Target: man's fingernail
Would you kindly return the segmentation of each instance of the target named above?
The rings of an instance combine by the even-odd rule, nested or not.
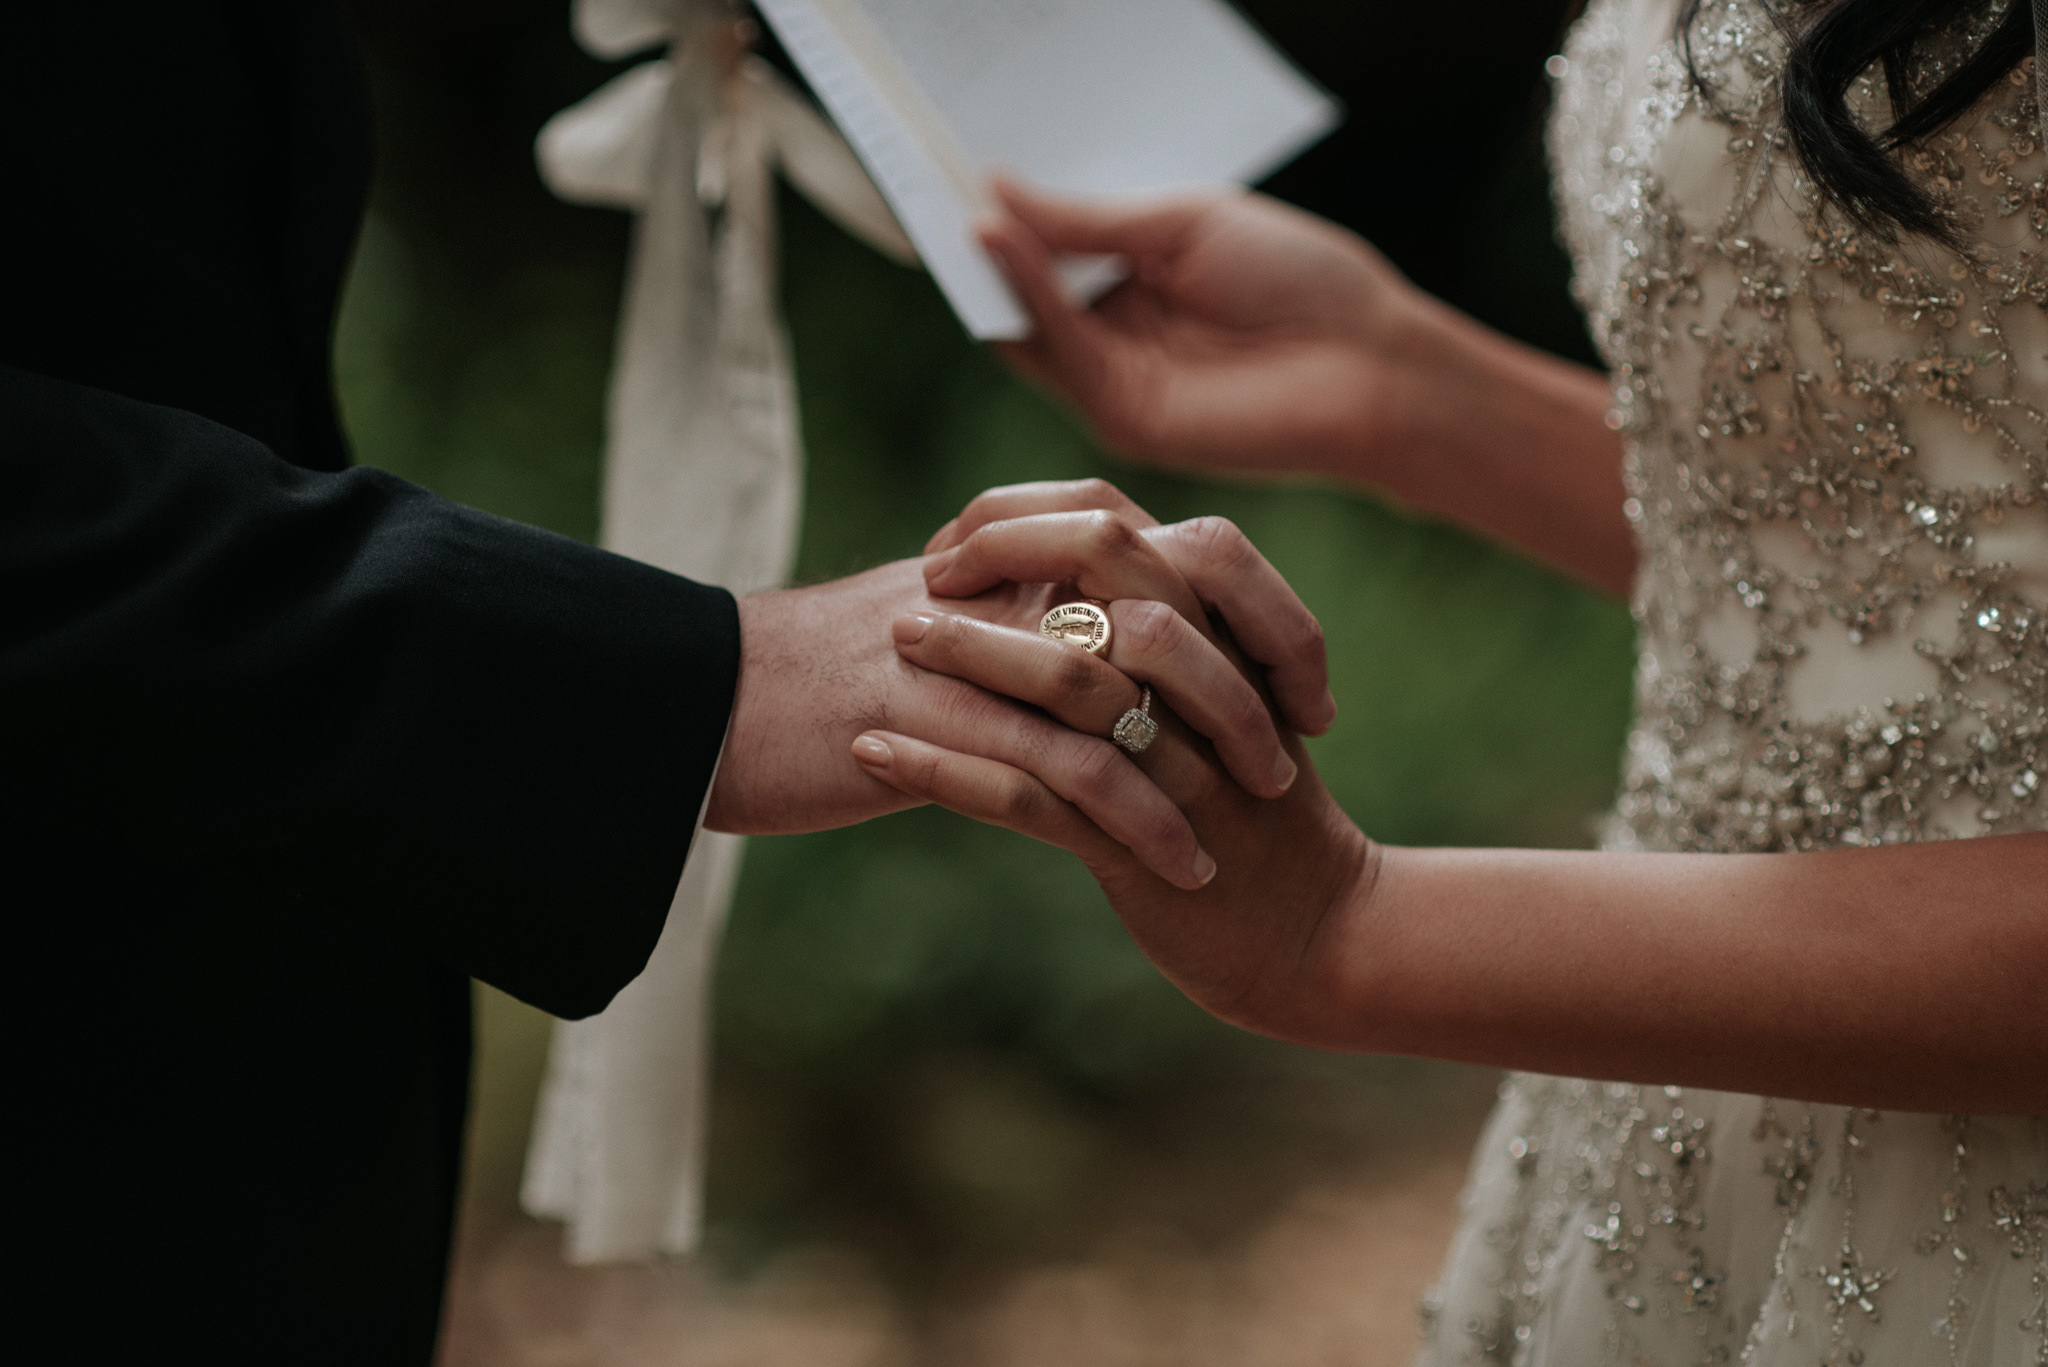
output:
[[[926,554],[932,553],[932,548],[948,536],[957,525],[960,520],[956,517],[949,520],[933,534],[926,544]]]
[[[852,751],[857,761],[881,767],[889,764],[893,757],[892,751],[888,744],[880,739],[872,736],[861,736],[853,742]]]
[[[1193,871],[1199,887],[1206,887],[1214,878],[1219,870],[1216,861],[1204,850],[1199,850]]]
[[[908,613],[893,619],[892,632],[895,641],[900,644],[913,644],[924,637],[935,620],[932,615],[925,613]]]
[[[1299,770],[1297,765],[1288,755],[1283,752],[1274,766],[1273,775],[1275,782],[1282,794],[1289,790],[1298,776]]]
[[[953,547],[929,557],[924,568],[924,573],[928,582],[944,573],[958,556],[959,547]]]

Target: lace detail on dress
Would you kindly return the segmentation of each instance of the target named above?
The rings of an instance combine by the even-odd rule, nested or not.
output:
[[[1627,438],[1628,514],[1639,535],[1637,716],[1608,847],[1708,851],[1796,851],[2048,828],[2048,172],[2030,60],[1954,127],[1904,158],[1971,245],[1963,254],[1860,232],[1812,192],[1776,124],[1782,40],[1758,0],[1708,0],[1690,37],[1712,99],[1701,99],[1671,38],[1672,0],[1594,0],[1561,56],[1550,152],[1579,295],[1617,384],[1613,423]],[[2048,1121],[1889,1114],[1699,1091],[1517,1076],[1476,1158],[1466,1217],[1443,1286],[1426,1308],[1433,1362],[1880,1367],[2048,1364]],[[1882,122],[1887,95],[1875,75],[1852,92],[1859,113]],[[1926,57],[1915,81],[1939,80],[1953,44]]]

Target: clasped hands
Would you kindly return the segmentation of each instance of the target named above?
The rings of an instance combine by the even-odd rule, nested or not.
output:
[[[1085,862],[1144,951],[1184,991],[1214,1013],[1269,1033],[1299,1034],[1285,1019],[1287,1003],[1302,1001],[1323,915],[1373,876],[1372,847],[1330,798],[1296,737],[1325,731],[1335,717],[1319,625],[1278,573],[1231,523],[1211,517],[1164,527],[1110,485],[1095,480],[1013,486],[984,493],[931,540],[926,555],[836,582],[742,601],[743,661],[731,732],[707,819],[715,829],[756,832],[822,829],[928,801],[1070,850]],[[1047,609],[1078,597],[1105,602],[1115,630],[1101,656],[1037,631]],[[1141,755],[1127,754],[1108,737],[1149,684],[1161,734]]]
[[[927,801],[1060,845],[1083,858],[1145,953],[1201,1006],[1240,1025],[1308,1042],[1359,1039],[1353,1025],[1332,1026],[1346,947],[1379,885],[1380,855],[1330,798],[1296,737],[1323,732],[1335,718],[1319,626],[1282,579],[1233,526],[1214,518],[1163,527],[1109,485],[1086,481],[991,490],[933,538],[926,555],[833,583],[743,601],[740,692],[707,819],[718,829],[765,832],[821,829]],[[1123,210],[1056,202],[999,185],[1006,216],[983,225],[983,239],[1034,320],[1033,340],[1003,348],[1009,361],[1073,403],[1112,447],[1178,465],[1223,465],[1260,451],[1278,468],[1335,469],[1360,448],[1409,449],[1393,420],[1432,309],[1364,242],[1258,195],[1201,196]],[[1111,252],[1132,263],[1132,279],[1093,309],[1076,309],[1055,281],[1053,252]],[[1102,659],[1036,632],[1047,609],[1079,597],[1108,603],[1114,637]],[[1141,756],[1126,755],[1108,737],[1149,683],[1164,730]]]

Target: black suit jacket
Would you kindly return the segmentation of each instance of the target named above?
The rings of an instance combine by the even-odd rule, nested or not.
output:
[[[328,335],[365,184],[367,130],[358,80],[332,0],[104,0],[18,6],[0,20],[0,893],[13,968],[14,1246],[35,1264],[11,1289],[18,1320],[66,1362],[426,1363],[436,1330],[466,1097],[472,974],[562,1016],[597,1010],[643,966],[661,927],[724,732],[738,663],[738,620],[728,594],[444,501],[381,472],[348,469],[329,382]]]

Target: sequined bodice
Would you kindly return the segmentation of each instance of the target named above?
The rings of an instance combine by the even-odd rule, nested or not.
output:
[[[1952,211],[1971,250],[1958,254],[1925,242],[1887,243],[1820,205],[1776,127],[1780,40],[1756,0],[1711,0],[1693,29],[1693,59],[1715,96],[1702,100],[1671,37],[1670,0],[1597,2],[1565,54],[1551,138],[1559,201],[1583,303],[1618,384],[1614,416],[1629,442],[1630,507],[1645,555],[1636,604],[1641,635],[1637,723],[1612,844],[1674,849],[1801,849],[2048,827],[2048,409],[2048,187],[2029,64],[2013,74],[1971,115],[1907,159],[1911,171]],[[1881,124],[1886,98],[1874,72],[1852,96],[1860,112]]]
[[[1703,99],[1673,38],[1677,0],[1593,0],[1559,58],[1550,150],[1577,289],[1617,385],[1612,423],[1626,438],[1628,507],[1639,538],[1637,714],[1609,847],[1777,852],[2048,829],[2048,167],[2029,62],[1905,163],[1952,215],[1965,251],[1860,232],[1814,195],[1777,127],[1782,40],[1759,0],[1706,0],[1690,33]],[[1523,1076],[1511,1078],[1475,1158],[1464,1218],[1442,1284],[1426,1305],[1427,1365],[1815,1367],[2048,1367],[2048,1119],[1915,1116],[1669,1087]],[[1874,77],[1851,92],[1859,114],[1882,125],[1887,95]],[[1945,54],[1938,43],[1914,79],[1938,79]]]

